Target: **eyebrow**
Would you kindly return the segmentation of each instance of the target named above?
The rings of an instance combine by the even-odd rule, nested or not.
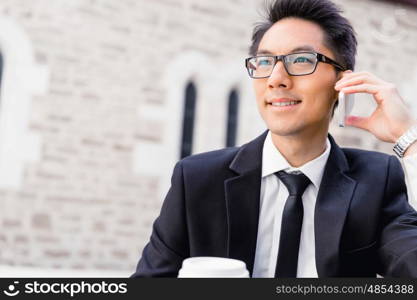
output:
[[[311,46],[307,45],[303,45],[292,49],[289,53],[292,53],[300,51],[312,51],[316,52],[316,50]],[[259,54],[266,54],[273,55],[275,54],[268,50],[262,50],[262,49],[257,52],[257,56]]]

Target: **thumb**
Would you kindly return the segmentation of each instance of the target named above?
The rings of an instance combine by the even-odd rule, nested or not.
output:
[[[368,130],[368,118],[356,116],[348,116],[345,121],[346,121],[346,125],[355,127],[360,128],[366,130]]]

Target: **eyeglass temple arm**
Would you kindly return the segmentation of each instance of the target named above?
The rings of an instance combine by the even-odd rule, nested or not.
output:
[[[344,71],[347,69],[340,64],[326,56],[319,54],[317,56],[319,60],[325,63],[331,64],[343,71]]]

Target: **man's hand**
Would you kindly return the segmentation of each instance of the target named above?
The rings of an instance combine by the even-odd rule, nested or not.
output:
[[[405,104],[398,92],[394,84],[386,82],[368,72],[356,72],[346,71],[341,79],[335,84],[335,89],[346,94],[359,93],[365,93],[372,94],[377,106],[374,112],[368,117],[348,116],[345,124],[367,130],[380,140],[386,142],[395,143],[399,137],[413,125],[417,124],[417,120],[411,116],[410,110]]]

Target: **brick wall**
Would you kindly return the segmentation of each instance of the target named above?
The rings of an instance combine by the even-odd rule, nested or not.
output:
[[[48,67],[50,76],[48,93],[32,98],[29,129],[42,138],[41,158],[37,161],[26,165],[20,189],[0,189],[0,225],[0,265],[61,269],[92,270],[132,272],[142,249],[149,237],[152,222],[158,213],[162,199],[160,195],[166,193],[166,177],[172,173],[171,165],[158,164],[159,174],[136,172],[134,166],[135,150],[146,144],[159,148],[161,155],[172,152],[177,145],[164,144],[163,137],[172,124],[166,119],[157,118],[158,112],[172,104],[165,76],[167,66],[181,54],[188,51],[200,53],[212,64],[230,62],[232,73],[247,72],[239,67],[247,53],[252,25],[258,18],[258,1],[231,0],[225,1],[169,0],[148,1],[76,0],[69,1],[59,0],[1,0],[0,5],[0,16],[13,18],[25,30],[31,41],[37,63]],[[417,74],[414,56],[417,37],[417,11],[374,1],[340,1],[358,32],[360,45],[357,69],[370,70],[405,89],[417,81],[417,76],[406,76],[405,69]],[[368,134],[350,128],[340,129],[333,126],[332,130],[340,144],[389,151],[389,146],[377,142]],[[245,102],[244,110],[248,119],[257,116],[255,103]],[[255,135],[241,122],[240,143]],[[201,132],[212,126],[210,118],[202,116]],[[357,109],[362,112],[371,105],[361,103]],[[206,143],[199,147],[200,151],[213,149]],[[404,35],[397,38],[391,36],[393,30]],[[142,158],[150,157],[153,153],[142,153]],[[382,16],[393,19],[384,23]],[[142,112],[154,111],[153,115]],[[372,103],[364,98],[363,103]]]

